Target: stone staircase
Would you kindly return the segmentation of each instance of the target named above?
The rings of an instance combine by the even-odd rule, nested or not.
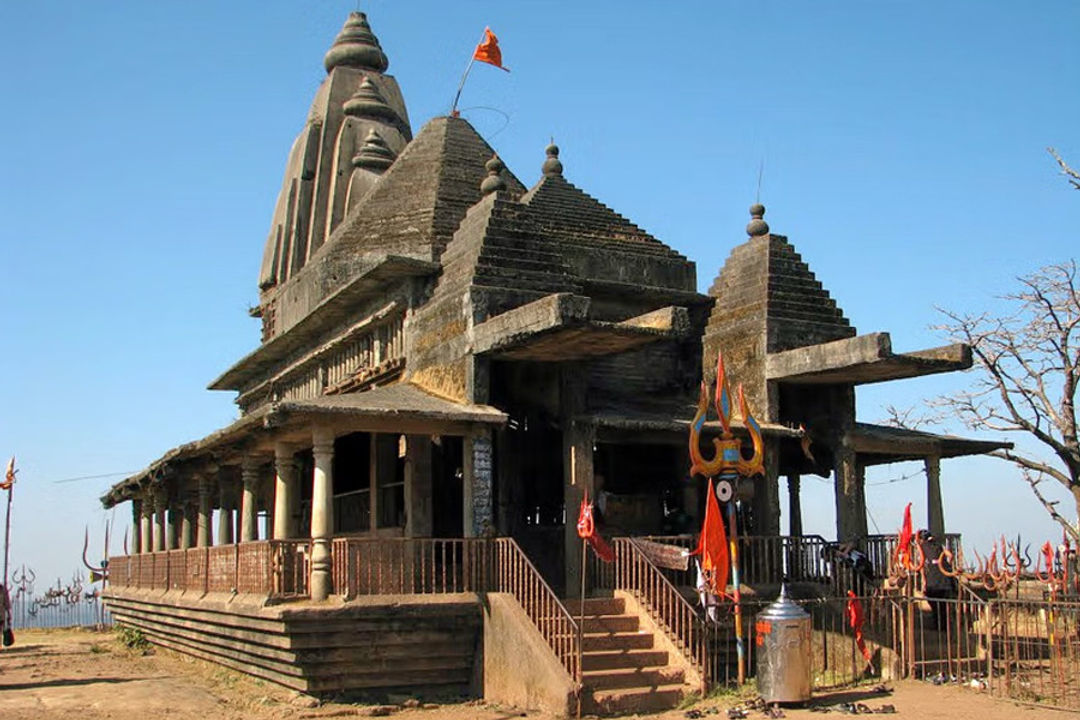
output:
[[[586,714],[608,715],[663,711],[677,706],[694,688],[687,683],[684,669],[676,664],[662,641],[652,630],[645,628],[641,618],[628,610],[624,599],[615,597],[585,599],[584,613],[582,670],[584,690],[581,711]],[[582,606],[577,599],[563,601],[567,608],[576,619]]]

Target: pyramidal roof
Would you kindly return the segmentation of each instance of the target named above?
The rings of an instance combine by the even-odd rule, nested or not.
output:
[[[718,298],[705,334],[723,333],[735,324],[751,321],[765,325],[766,352],[775,352],[852,337],[857,333],[837,304],[800,255],[784,236],[771,234],[762,217],[765,208],[756,205],[752,210],[754,218],[746,229],[751,236],[747,242],[735,247],[708,291],[709,295]]]
[[[427,123],[378,182],[357,204],[339,226],[324,249],[328,255],[336,257],[374,252],[384,252],[436,260],[442,253],[470,207],[482,198],[481,184],[487,173],[485,165],[494,152],[469,123],[461,118],[439,117]],[[524,192],[524,187],[511,173],[505,173],[508,190],[515,197]]]

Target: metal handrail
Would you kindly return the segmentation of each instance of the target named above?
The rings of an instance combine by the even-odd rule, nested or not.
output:
[[[614,541],[616,557],[615,589],[631,592],[649,615],[698,672],[704,684],[706,680],[707,628],[704,618],[679,590],[641,550],[633,538],[619,538]]]
[[[517,543],[511,538],[498,538],[493,541],[495,550],[493,591],[509,593],[514,596],[576,684],[579,693],[582,683],[582,653],[581,628],[567,609]]]

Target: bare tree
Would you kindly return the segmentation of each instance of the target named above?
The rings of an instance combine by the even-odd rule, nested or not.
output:
[[[1056,151],[1052,146],[1046,149],[1054,158],[1062,170],[1063,174],[1067,177],[1068,181],[1075,189],[1080,190],[1080,172],[1069,166],[1066,162]]]
[[[973,388],[933,401],[934,406],[961,419],[971,429],[1024,434],[1036,440],[1047,453],[1043,455],[1006,449],[992,454],[1015,464],[1051,517],[1080,543],[1078,528],[1057,509],[1058,501],[1047,498],[1039,484],[1049,477],[1070,491],[1080,517],[1080,447],[1078,443],[1075,401],[1080,374],[1080,290],[1075,259],[1046,267],[1019,279],[1023,289],[1003,298],[1011,302],[1012,313],[1002,318],[990,314],[964,315],[942,310],[948,321],[937,327],[955,340],[971,345],[977,378]]]

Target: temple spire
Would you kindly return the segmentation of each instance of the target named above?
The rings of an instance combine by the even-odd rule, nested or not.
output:
[[[324,64],[328,73],[338,66],[345,66],[383,73],[388,69],[389,62],[370,26],[364,13],[352,11],[324,59]]]

